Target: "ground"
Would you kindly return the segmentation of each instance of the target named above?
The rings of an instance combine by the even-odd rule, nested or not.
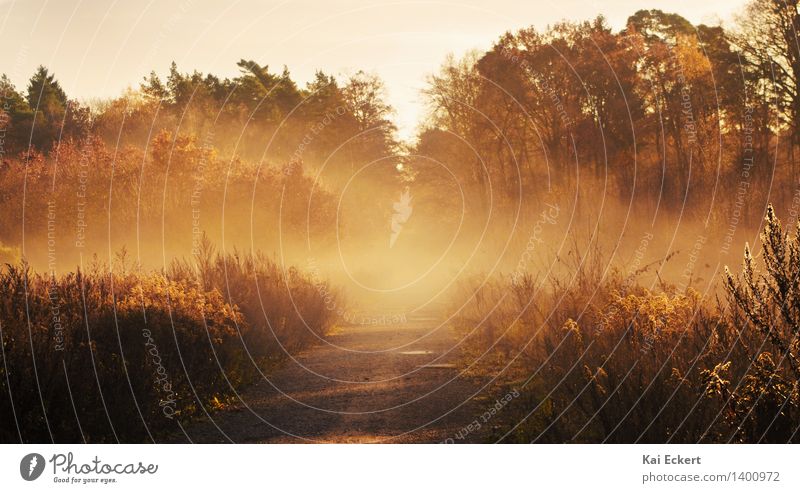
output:
[[[202,443],[232,442],[239,443],[311,442],[378,442],[401,443],[476,442],[487,441],[488,426],[474,431],[468,428],[485,410],[479,396],[487,391],[487,381],[465,375],[459,363],[458,336],[449,328],[445,319],[433,311],[408,315],[405,322],[381,326],[352,324],[337,327],[325,342],[293,356],[279,369],[241,394],[241,402],[229,409],[214,413],[207,419],[186,427],[186,439]]]

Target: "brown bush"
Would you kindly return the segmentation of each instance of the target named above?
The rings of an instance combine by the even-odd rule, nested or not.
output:
[[[109,441],[135,442],[156,439],[166,432],[179,431],[180,423],[218,407],[282,358],[286,351],[306,346],[331,327],[333,314],[325,309],[318,289],[302,274],[294,270],[284,273],[265,257],[216,256],[201,269],[191,269],[189,263],[176,264],[169,275],[127,270],[122,261],[112,270],[96,264],[86,272],[79,271],[54,278],[31,272],[26,265],[6,267],[0,275],[0,335],[3,361],[0,370],[0,428],[0,441],[48,442]],[[226,296],[229,287],[237,295],[233,300]]]
[[[466,356],[475,372],[500,375],[501,386],[514,386],[522,392],[505,417],[512,432],[495,437],[511,441],[657,443],[731,442],[794,442],[800,423],[797,363],[798,292],[798,236],[786,237],[770,210],[763,239],[767,275],[757,277],[750,256],[746,252],[744,281],[728,280],[732,304],[710,304],[689,287],[684,292],[666,284],[657,289],[644,289],[616,271],[604,276],[587,261],[576,267],[569,281],[555,280],[546,286],[529,276],[517,276],[514,282],[498,279],[464,287],[471,303],[460,313],[455,326],[466,338]]]

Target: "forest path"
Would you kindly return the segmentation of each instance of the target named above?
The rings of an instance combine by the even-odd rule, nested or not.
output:
[[[327,341],[296,355],[271,375],[243,392],[242,401],[235,408],[213,413],[210,418],[187,427],[188,439],[194,442],[272,443],[277,442],[408,442],[437,443],[459,435],[455,442],[481,441],[487,429],[463,432],[485,409],[472,397],[485,382],[461,375],[456,360],[459,356],[457,337],[437,312],[409,314],[402,322],[379,325],[345,325],[336,328]]]

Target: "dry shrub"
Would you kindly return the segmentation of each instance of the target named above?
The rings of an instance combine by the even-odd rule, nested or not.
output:
[[[2,248],[22,245],[23,223],[29,261],[38,268],[47,254],[48,234],[55,234],[58,242],[58,258],[61,263],[77,262],[82,254],[118,249],[126,245],[140,245],[142,252],[162,250],[168,257],[188,255],[195,246],[196,228],[200,227],[219,243],[222,239],[223,224],[227,230],[226,243],[255,245],[256,250],[274,251],[279,246],[289,249],[298,240],[306,241],[308,235],[324,244],[334,236],[335,202],[333,196],[300,166],[288,167],[245,162],[237,158],[222,159],[212,144],[196,137],[161,131],[151,139],[148,152],[136,147],[111,148],[95,136],[80,141],[64,140],[50,154],[32,153],[24,158],[11,158],[0,162],[0,200],[9,205],[0,216],[0,260],[4,257]],[[87,225],[79,248],[74,233],[79,215]],[[157,265],[161,259],[144,255],[143,262]],[[280,245],[274,233],[280,226],[283,232]]]
[[[592,254],[574,266],[574,275],[543,284],[528,276],[516,276],[515,282],[499,279],[464,287],[471,302],[460,313],[456,326],[466,337],[466,353],[477,372],[501,375],[501,385],[518,387],[524,396],[513,403],[504,417],[513,433],[498,436],[510,441],[656,443],[729,442],[793,442],[800,423],[798,408],[798,376],[793,365],[797,355],[798,268],[797,236],[791,241],[776,229],[777,220],[770,214],[764,238],[768,277],[756,278],[745,260],[745,285],[729,280],[734,302],[729,309],[723,302],[709,303],[690,287],[683,292],[669,285],[647,290],[617,271],[596,268],[600,260]]]
[[[190,269],[187,262],[175,266],[169,275],[126,270],[123,262],[112,270],[96,264],[88,270],[52,278],[31,272],[26,265],[6,267],[0,275],[0,334],[3,359],[0,372],[0,441],[49,442],[99,442],[155,440],[166,432],[179,432],[181,423],[222,405],[282,358],[285,348],[294,350],[316,340],[309,333],[321,335],[333,324],[333,314],[325,309],[318,291],[308,278],[294,270],[284,273],[265,257],[215,256],[205,270]],[[237,294],[234,300],[227,299],[228,288]],[[256,276],[260,290],[254,290]]]

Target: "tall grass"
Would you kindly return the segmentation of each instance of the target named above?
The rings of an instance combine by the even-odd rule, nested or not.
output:
[[[308,277],[292,268],[285,272],[263,255],[216,255],[207,243],[203,255],[191,261],[176,262],[167,272],[148,272],[127,268],[122,260],[111,268],[95,263],[89,269],[56,277],[33,273],[26,264],[7,266],[0,273],[0,338],[2,342],[0,382],[0,442],[34,442],[134,442],[156,440],[165,433],[178,432],[186,421],[218,408],[280,361],[286,353],[311,344],[334,324],[333,313],[325,309],[319,289]]]
[[[469,302],[456,321],[457,330],[465,337],[466,354],[474,372],[498,374],[500,385],[517,387],[522,395],[504,416],[507,426],[495,438],[508,441],[653,443],[736,442],[797,442],[800,425],[800,403],[796,365],[798,351],[797,322],[798,277],[792,261],[798,257],[798,239],[784,236],[773,213],[769,214],[763,239],[766,271],[761,277],[753,273],[753,259],[745,262],[744,287],[731,277],[728,300],[708,301],[690,287],[683,290],[663,283],[648,289],[637,284],[635,274],[597,268],[603,262],[596,254],[575,260],[570,277],[541,282],[527,275],[463,286]]]

